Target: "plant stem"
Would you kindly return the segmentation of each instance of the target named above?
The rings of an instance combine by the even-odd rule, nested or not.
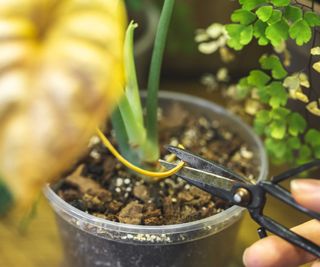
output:
[[[158,97],[158,93],[160,81],[161,68],[165,46],[169,27],[173,11],[175,0],[165,0],[158,25],[157,30],[153,51],[150,67],[149,78],[148,82],[147,109],[146,124],[148,145],[148,161],[156,161],[159,157],[158,133],[157,118]]]
[[[131,162],[136,158],[133,153],[129,144],[129,141],[125,126],[119,108],[116,108],[113,112],[111,118],[112,124],[113,130],[114,128],[116,138],[119,148],[120,151],[123,156]]]

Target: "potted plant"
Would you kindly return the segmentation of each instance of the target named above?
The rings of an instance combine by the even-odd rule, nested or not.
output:
[[[231,17],[233,23],[225,26],[219,25],[220,31],[213,39],[206,33],[203,39],[205,47],[220,49],[216,41],[223,37],[225,41],[221,43],[223,47],[227,46],[236,50],[240,50],[254,40],[261,46],[271,45],[276,53],[263,55],[259,60],[260,69],[252,70],[247,77],[242,78],[236,85],[229,88],[229,95],[243,103],[245,112],[250,115],[257,133],[264,137],[267,150],[273,162],[278,163],[295,163],[302,164],[312,159],[320,157],[320,131],[312,125],[311,120],[316,120],[319,115],[319,94],[315,86],[319,63],[319,49],[315,42],[320,24],[320,17],[316,11],[316,1],[298,1],[259,0],[255,1],[239,1],[241,8],[234,11]],[[291,52],[293,44],[298,47],[297,52],[304,44],[309,47],[308,51],[309,57],[305,57],[305,61],[297,64],[297,60],[302,57],[297,53],[289,54],[286,44],[290,40]],[[217,24],[211,27],[210,31],[217,33]]]
[[[46,190],[46,194],[56,213],[66,253],[66,264],[74,266],[225,266],[230,263],[230,247],[235,237],[243,209],[236,207],[229,207],[224,203],[174,177],[161,181],[135,175],[123,168],[103,146],[97,137],[93,137],[89,151],[61,181]],[[239,171],[244,175],[250,175],[258,180],[267,178],[267,161],[262,144],[248,126],[226,110],[207,101],[180,94],[165,92],[159,93],[160,112],[157,107],[161,64],[165,41],[174,4],[174,0],[166,0],[161,14],[152,57],[147,95],[142,97],[142,102],[146,102],[146,128],[141,106],[133,58],[133,31],[136,26],[133,22],[128,27],[125,44],[126,87],[125,94],[112,116],[113,134],[108,135],[112,143],[117,143],[121,152],[128,160],[141,168],[148,168],[154,173],[159,172],[157,161],[160,155],[165,156],[165,150],[160,147],[158,141],[160,135],[161,145],[182,143],[186,147]],[[104,135],[99,131],[99,136],[106,142]],[[157,131],[158,122],[162,127]]]

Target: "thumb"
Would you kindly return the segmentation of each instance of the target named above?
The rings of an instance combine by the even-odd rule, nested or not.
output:
[[[320,212],[320,180],[308,179],[300,179],[298,180],[293,180],[291,183],[291,192],[296,201],[303,206],[311,210],[318,212]]]

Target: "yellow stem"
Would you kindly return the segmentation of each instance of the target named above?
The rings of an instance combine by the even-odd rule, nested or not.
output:
[[[134,165],[121,156],[117,150],[115,149],[111,143],[103,133],[102,133],[97,127],[96,132],[103,143],[116,158],[124,165],[130,169],[142,175],[143,175],[160,179],[166,178],[173,175],[177,172],[184,166],[184,162],[180,162],[176,167],[170,170],[162,172],[154,172],[145,170]]]

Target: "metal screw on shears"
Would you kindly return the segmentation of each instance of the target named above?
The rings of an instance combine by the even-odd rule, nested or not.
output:
[[[248,190],[244,188],[238,188],[234,195],[233,194],[233,199],[236,203],[246,205],[244,204],[248,204],[250,201],[250,194]]]

